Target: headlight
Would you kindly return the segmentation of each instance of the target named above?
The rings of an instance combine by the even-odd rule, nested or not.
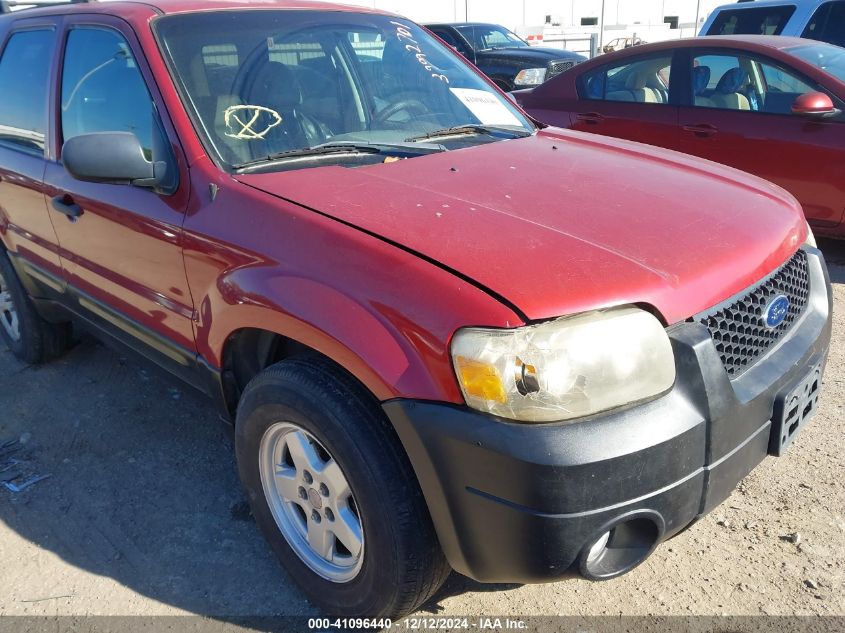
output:
[[[451,351],[458,380],[467,404],[472,408],[502,417],[525,422],[547,422],[571,420],[656,396],[671,388],[675,379],[675,363],[670,341],[661,323],[650,314],[635,307],[597,311],[513,330],[469,328],[461,330],[454,336]]]
[[[520,71],[517,75],[514,82],[516,86],[534,86],[542,84],[546,80],[547,68],[532,68]]]
[[[807,228],[808,233],[805,241],[805,245],[808,245],[814,248],[817,248],[816,240],[813,232],[808,223]]]

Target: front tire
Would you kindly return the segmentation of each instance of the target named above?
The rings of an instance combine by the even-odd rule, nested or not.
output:
[[[377,401],[354,380],[325,358],[311,356],[288,359],[264,371],[248,385],[239,406],[236,425],[236,450],[240,474],[258,525],[283,565],[313,603],[330,615],[352,617],[397,618],[412,612],[435,593],[450,571],[438,543],[428,511],[407,457]]]
[[[39,364],[56,357],[65,352],[69,346],[72,334],[70,323],[55,324],[47,322],[39,315],[21,283],[6,253],[0,250],[0,337],[17,358],[27,364]]]

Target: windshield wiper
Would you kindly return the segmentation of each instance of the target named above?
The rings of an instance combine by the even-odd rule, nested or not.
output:
[[[507,127],[499,126],[477,125],[471,124],[446,128],[406,139],[407,143],[414,143],[430,139],[464,135],[483,135],[494,136],[502,134],[506,134],[516,138],[524,138],[532,135],[532,132],[525,130],[515,130]]]
[[[355,144],[325,144],[307,148],[302,148],[280,152],[270,154],[264,157],[244,162],[233,166],[237,170],[257,165],[281,161],[288,159],[294,159],[321,156],[333,154],[345,154],[364,153],[377,154],[383,151],[381,148],[375,146],[363,144],[359,145]]]
[[[270,154],[264,157],[234,165],[236,171],[254,166],[304,158],[317,157],[340,154],[378,154],[395,152],[432,153],[446,150],[440,145],[429,148],[399,144],[370,143],[360,142],[330,142],[310,147],[291,150]]]

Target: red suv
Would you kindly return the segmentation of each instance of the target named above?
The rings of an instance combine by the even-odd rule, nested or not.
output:
[[[72,321],[137,352],[211,396],[234,429],[240,473],[258,524],[287,570],[314,602],[330,613],[389,618],[410,612],[431,596],[451,569],[485,582],[542,582],[575,573],[602,580],[624,573],[728,496],[738,481],[768,454],[780,455],[815,411],[831,333],[831,299],[825,264],[795,200],[779,188],[734,170],[638,144],[535,126],[507,97],[450,49],[407,19],[375,11],[284,0],[268,2],[160,0],[73,5],[17,12],[0,20],[0,237],[0,333],[17,357],[36,364],[67,348]]]

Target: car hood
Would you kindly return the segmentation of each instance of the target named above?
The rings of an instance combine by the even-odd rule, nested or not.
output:
[[[515,47],[511,48],[498,48],[476,52],[477,59],[487,59],[498,58],[528,62],[535,62],[545,66],[549,61],[556,60],[577,60],[584,61],[586,58],[578,54],[570,52],[565,50],[552,48],[532,47],[528,48],[522,47]]]
[[[275,173],[236,175],[235,179],[272,195],[296,203],[385,239],[472,280],[510,302],[530,321],[623,304],[649,304],[662,314],[667,324],[684,320],[729,298],[777,268],[794,253],[806,237],[806,225],[798,202],[780,188],[742,172],[675,153],[634,143],[551,128],[534,136],[363,168],[325,167]]]

